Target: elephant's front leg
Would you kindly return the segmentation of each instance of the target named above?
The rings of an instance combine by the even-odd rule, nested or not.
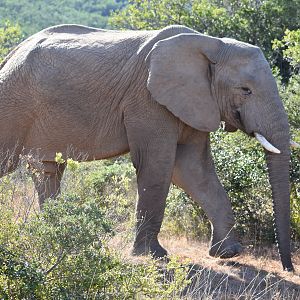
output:
[[[137,223],[136,224],[136,235],[133,250],[133,255],[142,255],[151,254],[155,257],[163,257],[167,255],[167,251],[158,243],[158,234],[160,230],[164,214],[166,199],[171,181],[171,177],[173,171],[176,152],[176,139],[169,140],[165,137],[149,136],[141,139],[136,143],[131,143],[130,151],[133,163],[136,169],[137,174],[138,192],[138,200],[136,210]]]
[[[242,248],[236,239],[233,228],[234,224],[234,218],[230,202],[216,174],[210,152],[209,140],[207,134],[199,134],[198,139],[190,144],[180,145],[177,147],[176,161],[172,180],[177,185],[184,189],[203,209],[207,215],[212,225],[212,233],[210,255],[225,258],[233,257],[241,252]]]

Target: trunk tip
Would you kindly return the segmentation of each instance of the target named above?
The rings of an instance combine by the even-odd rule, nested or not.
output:
[[[295,270],[291,261],[287,263],[283,263],[283,270],[287,272],[295,272]]]
[[[284,267],[284,271],[289,272],[293,272],[294,274],[295,270],[293,266],[290,267]]]

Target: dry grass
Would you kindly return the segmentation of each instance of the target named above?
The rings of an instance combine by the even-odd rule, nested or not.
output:
[[[221,259],[213,258],[208,255],[208,243],[191,241],[184,238],[168,238],[164,237],[160,239],[163,245],[174,255],[178,257],[180,261],[190,261],[189,266],[189,273],[186,275],[191,279],[191,283],[184,291],[181,298],[192,299],[300,299],[300,260],[299,253],[293,257],[294,265],[296,272],[294,273],[283,272],[276,248],[263,248],[257,251],[246,249],[241,256],[231,259]],[[130,244],[128,235],[125,231],[116,236],[110,243],[111,247],[117,250],[127,260],[134,263],[146,263],[149,258],[145,257],[133,257],[130,253]]]
[[[296,271],[295,273],[283,272],[276,249],[272,248],[264,248],[259,251],[253,251],[245,249],[244,253],[240,257],[226,260],[213,258],[208,255],[208,243],[190,242],[185,239],[178,239],[176,240],[163,240],[164,245],[173,253],[180,256],[188,257],[197,268],[203,269],[207,270],[210,276],[216,284],[215,289],[219,286],[223,291],[233,293],[232,298],[245,299],[249,295],[250,299],[270,299],[271,294],[273,295],[272,300],[276,293],[279,299],[286,299],[287,295],[291,299],[300,299],[300,270],[299,257],[295,257],[294,264]],[[284,294],[281,298],[279,294]]]

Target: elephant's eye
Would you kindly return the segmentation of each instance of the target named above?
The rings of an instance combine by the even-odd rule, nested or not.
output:
[[[252,93],[252,92],[249,88],[245,87],[240,88],[242,89],[243,93],[243,95],[251,95]]]

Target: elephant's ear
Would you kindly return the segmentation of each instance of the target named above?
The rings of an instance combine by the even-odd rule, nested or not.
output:
[[[185,123],[196,129],[208,132],[217,130],[220,122],[220,115],[219,108],[211,90],[211,77],[209,65],[216,62],[217,55],[221,49],[223,42],[219,39],[199,34],[180,34],[157,42],[153,47],[147,58],[149,66],[149,74],[147,87],[154,99],[159,103],[163,105],[176,116]]]

